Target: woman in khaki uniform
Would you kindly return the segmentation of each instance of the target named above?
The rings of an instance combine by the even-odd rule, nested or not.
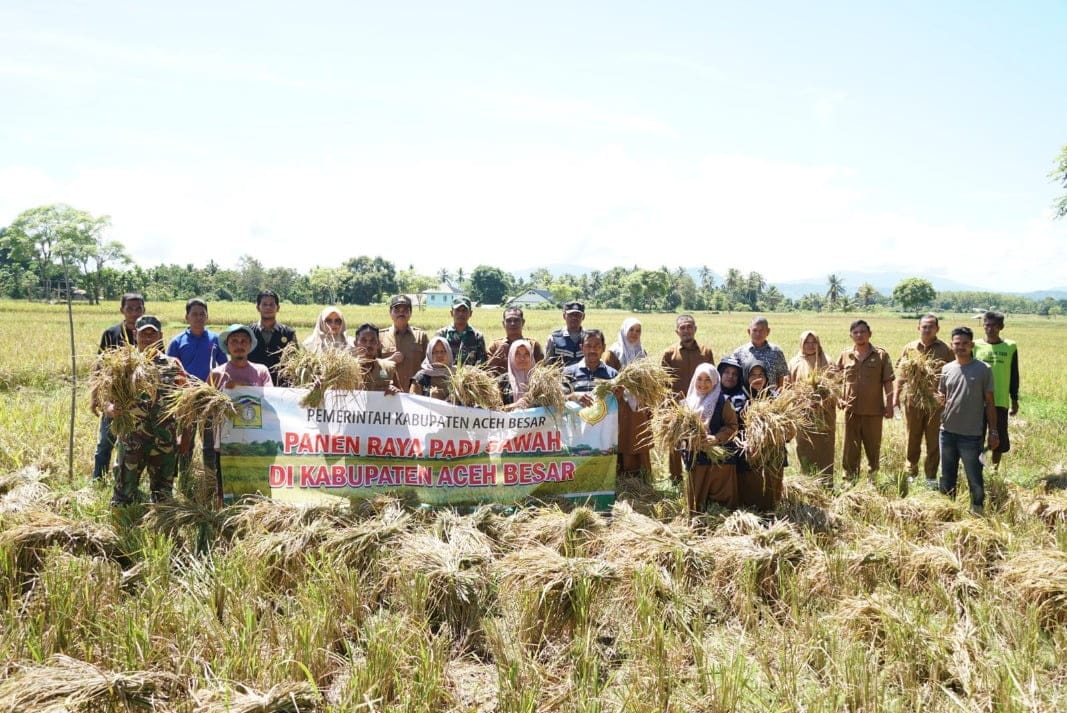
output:
[[[825,487],[832,488],[835,451],[837,402],[835,397],[827,396],[823,401],[822,407],[814,417],[818,430],[800,431],[797,436],[796,449],[802,471],[817,474]],[[789,361],[789,378],[792,383],[812,378],[819,372],[830,368],[830,364],[825,354],[818,336],[815,332],[809,330],[800,333],[800,351]]]
[[[649,409],[641,407],[632,396],[626,394],[619,399],[618,426],[619,473],[651,475],[650,444],[648,429],[651,416]],[[616,340],[609,348],[605,361],[607,365],[619,371],[634,360],[649,358],[641,343],[641,324],[639,320],[631,317],[623,322]]]

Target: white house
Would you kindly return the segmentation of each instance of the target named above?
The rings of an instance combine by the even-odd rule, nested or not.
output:
[[[523,293],[507,301],[506,305],[524,308],[535,307],[556,306],[556,301],[553,296],[549,291],[541,289],[529,289]]]
[[[451,307],[454,299],[460,296],[466,296],[464,291],[454,286],[450,281],[446,280],[435,289],[424,290],[421,294],[422,304],[426,307]]]

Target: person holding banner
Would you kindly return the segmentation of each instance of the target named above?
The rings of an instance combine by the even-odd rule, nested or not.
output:
[[[414,374],[410,381],[409,392],[413,394],[426,396],[441,400],[448,400],[449,394],[449,382],[451,377],[453,358],[451,348],[445,338],[440,336],[435,336],[429,339],[426,350],[426,354],[422,361],[420,370]]]
[[[334,306],[326,306],[318,316],[314,333],[305,339],[303,343],[304,347],[311,351],[317,352],[329,349],[352,349],[352,344],[346,334],[346,322],[340,310]]]
[[[355,338],[355,348],[357,357],[364,371],[364,390],[384,392],[388,395],[402,393],[399,381],[396,364],[390,360],[376,358],[380,348],[379,331],[375,324],[363,323],[357,328]]]
[[[535,364],[534,346],[529,340],[519,339],[512,343],[508,351],[507,373],[498,379],[505,411],[521,410],[528,407],[526,396],[529,386],[529,377]]]

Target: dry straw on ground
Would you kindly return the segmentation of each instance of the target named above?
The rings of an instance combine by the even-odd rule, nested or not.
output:
[[[455,404],[491,410],[499,410],[503,408],[503,403],[497,379],[486,369],[480,365],[461,364],[455,367],[449,380],[449,389],[450,401]]]
[[[905,405],[917,409],[923,413],[933,413],[939,406],[936,396],[942,362],[918,351],[910,351],[901,357],[895,369],[896,377],[901,383],[901,400]]]
[[[321,406],[326,390],[349,391],[363,390],[365,383],[364,373],[357,358],[350,351],[338,349],[328,349],[317,351],[301,348],[295,343],[291,343],[281,353],[279,367],[279,375],[290,382],[294,387],[305,388],[310,390],[299,402],[302,407],[316,407]]]
[[[115,672],[57,653],[47,664],[20,667],[0,685],[0,710],[15,712],[46,711],[151,710],[164,703],[175,700],[185,694],[185,683],[173,674],[160,671],[135,671]]]
[[[296,683],[281,683],[261,692],[243,684],[236,684],[231,687],[207,690],[197,690],[192,693],[192,698],[195,703],[195,713],[311,713],[322,709],[323,700],[316,688],[306,681]]]
[[[58,547],[67,552],[117,560],[121,555],[119,539],[114,530],[86,520],[73,520],[50,512],[33,511],[20,515],[19,524],[6,527],[0,534],[0,547],[7,547],[15,553],[21,571],[31,571],[39,564],[42,553],[49,547]]]

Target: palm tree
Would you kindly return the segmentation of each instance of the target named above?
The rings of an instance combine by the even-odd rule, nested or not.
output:
[[[827,277],[828,283],[828,289],[826,293],[826,298],[829,303],[831,312],[836,308],[838,302],[845,294],[844,282],[836,274],[832,274]]]
[[[875,296],[878,294],[876,289],[869,282],[864,282],[858,289],[855,296],[862,301],[864,309],[867,309],[874,300]]]
[[[448,282],[451,278],[451,274],[447,268],[442,268],[435,274],[442,284],[443,283]]]

